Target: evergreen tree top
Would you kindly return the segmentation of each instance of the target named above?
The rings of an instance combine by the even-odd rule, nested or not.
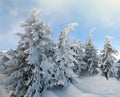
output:
[[[70,23],[72,24],[68,24],[63,30],[60,34],[59,39],[60,43],[59,41],[59,47],[64,46],[67,39],[67,33],[71,30],[75,28],[75,27],[79,25],[78,23]]]

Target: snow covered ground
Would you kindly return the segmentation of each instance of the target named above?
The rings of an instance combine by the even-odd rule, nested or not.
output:
[[[44,97],[120,97],[120,81],[115,80],[117,79],[111,78],[108,80],[106,80],[106,78],[100,75],[96,75],[98,76],[88,77],[75,78],[76,83],[75,81],[73,84],[69,84],[69,86],[70,87],[61,89],[55,88],[57,89],[51,89],[47,91],[46,92],[43,96]],[[8,97],[5,92],[3,88],[1,86],[0,88],[0,97]]]
[[[106,78],[102,76],[98,75],[100,76],[89,77],[78,79],[77,80],[78,84],[79,83],[78,87],[80,91],[81,90],[84,92],[82,93],[93,94],[95,95],[95,97],[114,97],[120,97],[119,93],[120,89],[120,81],[115,80],[117,79],[112,78],[108,80],[106,80]],[[94,97],[89,95],[90,96],[84,96],[87,97]]]
[[[73,84],[75,85],[72,84],[71,83],[67,89],[61,89],[63,90],[57,89],[56,91],[56,89],[48,91],[47,92],[43,97],[120,97],[120,81],[116,81],[118,80],[111,78],[113,79],[106,80],[105,77],[99,75],[92,77],[88,77],[76,78],[76,83]]]

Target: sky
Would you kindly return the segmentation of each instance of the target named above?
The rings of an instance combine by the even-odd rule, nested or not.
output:
[[[84,42],[86,41],[89,35],[90,31],[94,28],[94,30],[92,34],[95,45],[98,50],[102,50],[103,48],[105,37],[108,36],[112,37],[111,44],[113,47],[120,51],[120,0],[0,0],[0,51],[5,51],[11,49],[16,49],[19,40],[20,40],[18,36],[15,35],[16,32],[24,32],[24,29],[20,27],[20,24],[26,20],[30,11],[32,8],[36,8],[40,10],[40,21],[43,21],[50,25],[51,28],[53,32],[53,39],[58,42],[58,37],[60,33],[64,28],[67,25],[71,23],[77,22],[80,26],[77,26],[75,30],[69,32],[68,37],[74,40],[76,39],[83,43]]]

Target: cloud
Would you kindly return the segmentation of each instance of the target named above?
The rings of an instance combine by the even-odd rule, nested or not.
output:
[[[120,18],[119,20],[120,15],[119,10],[120,12],[120,0],[37,0],[37,2],[39,6],[39,8],[43,11],[48,13],[48,15],[56,16],[60,16],[60,18],[63,18],[65,20],[69,19],[69,17],[81,17],[81,16],[87,19],[88,21],[91,20],[104,24],[107,27],[112,27],[112,26],[120,24]]]
[[[9,10],[10,14],[11,15],[16,16],[20,15],[18,13],[18,10],[13,8],[12,8]]]
[[[98,29],[96,29],[99,34],[100,31],[97,30],[103,30],[100,32],[105,33],[110,31],[112,32],[114,27],[118,28],[116,29],[120,28],[120,12],[119,14],[120,8],[120,0],[30,0],[32,1],[26,0],[12,0],[9,3],[2,0],[0,0],[0,6],[2,5],[1,9],[3,10],[1,12],[2,16],[1,15],[2,22],[0,23],[1,27],[1,32],[7,32],[5,33],[0,33],[0,44],[2,44],[4,46],[8,44],[9,44],[7,48],[11,48],[9,45],[16,46],[18,41],[16,37],[13,33],[14,32],[20,32],[22,28],[18,28],[19,25],[21,20],[24,19],[24,21],[27,17],[28,13],[29,13],[31,8],[36,8],[40,9],[40,15],[42,20],[46,21],[54,28],[56,36],[54,37],[57,37],[58,32],[60,32],[63,27],[64,29],[64,26],[72,22],[77,22],[81,24],[77,30],[78,31],[85,32],[86,32],[84,35],[88,34],[87,31],[90,32],[86,29],[90,29],[92,25],[93,26],[94,26]],[[105,30],[100,28],[102,28],[108,28],[112,29],[112,30],[110,30],[102,31]],[[82,35],[82,33],[77,33],[75,37]],[[5,42],[7,41],[8,43],[6,44]],[[3,26],[3,24],[5,25],[7,26]],[[96,35],[98,34],[96,33],[95,33]],[[72,37],[74,37],[73,34]],[[7,12],[6,10],[7,8]]]
[[[6,34],[5,33],[0,33],[0,43],[2,46],[0,47],[0,50],[8,50],[7,48],[11,49],[11,48],[16,48],[14,47],[17,43],[18,42],[18,38],[14,35],[14,33],[6,33]],[[6,48],[6,47],[8,47]]]
[[[117,22],[108,16],[106,16],[102,18],[102,22],[105,26],[112,27],[116,26],[117,24]]]
[[[2,46],[1,45],[0,50],[4,50],[15,49],[18,43],[19,39],[19,37],[14,33],[19,32],[23,32],[23,29],[18,26],[21,24],[22,19],[19,20],[16,20],[16,22],[12,24],[11,23],[11,28],[9,30],[8,29],[6,33],[0,33],[0,43]]]

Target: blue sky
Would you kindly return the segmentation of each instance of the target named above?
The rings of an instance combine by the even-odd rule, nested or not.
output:
[[[69,37],[72,39],[77,39],[81,41],[81,42],[85,42],[87,39],[89,35],[91,28],[95,27],[95,29],[93,33],[93,40],[95,43],[97,49],[101,50],[103,47],[105,36],[111,36],[112,38],[111,44],[118,50],[120,50],[120,0],[0,0],[0,51],[12,49],[16,49],[19,38],[14,34],[17,32],[23,32],[23,29],[19,27],[21,23],[27,19],[29,13],[32,8],[38,8],[40,11],[40,21],[44,21],[50,25],[54,33],[53,32],[53,37],[56,41],[58,38],[58,34],[59,36],[60,31],[62,31],[65,26],[70,23],[75,22],[79,23],[79,26],[76,27],[76,30],[74,30],[69,33]]]

